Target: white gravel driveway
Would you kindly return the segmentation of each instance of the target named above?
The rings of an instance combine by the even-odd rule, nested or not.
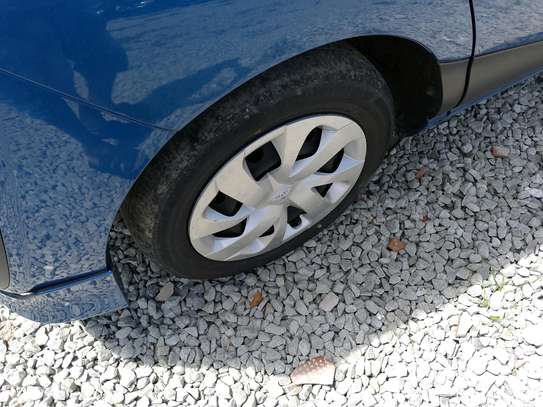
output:
[[[269,406],[541,406],[543,402],[543,212],[543,79],[520,85],[419,136],[404,140],[393,150],[363,197],[337,222],[299,250],[257,272],[215,282],[195,282],[167,279],[143,259],[121,224],[113,233],[113,254],[129,286],[130,308],[113,314],[65,325],[41,326],[0,309],[0,405],[98,405]],[[290,375],[298,364],[321,354],[336,365],[334,385],[292,385]]]

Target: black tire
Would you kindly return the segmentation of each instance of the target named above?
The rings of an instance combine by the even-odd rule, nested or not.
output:
[[[292,59],[252,80],[213,106],[168,143],[146,169],[129,194],[122,209],[123,218],[140,248],[156,263],[169,273],[188,278],[203,279],[220,277],[248,270],[266,263],[292,250],[316,234],[341,214],[357,195],[357,189],[366,184],[384,157],[394,132],[394,112],[392,96],[384,80],[372,64],[354,49],[343,47],[325,47]],[[367,145],[366,163],[359,180],[344,201],[319,223],[276,249],[249,259],[221,262],[207,259],[194,250],[188,237],[188,224],[194,202],[210,179],[225,163],[245,146],[268,131],[301,117],[319,113],[336,113],[352,119],[364,129]]]

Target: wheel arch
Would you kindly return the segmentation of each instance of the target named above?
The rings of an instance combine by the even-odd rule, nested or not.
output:
[[[345,40],[373,63],[386,81],[393,95],[396,111],[396,125],[401,135],[413,133],[423,128],[429,120],[434,117],[440,112],[443,102],[443,84],[440,63],[430,49],[418,42],[404,37],[383,35],[357,37]]]
[[[369,35],[349,38],[319,46],[280,60],[276,64],[249,78],[243,83],[233,87],[226,94],[196,113],[188,123],[173,131],[171,137],[156,152],[133,183],[132,188],[136,185],[152,162],[161,159],[161,152],[169,143],[173,143],[181,137],[195,137],[198,120],[215,106],[231,95],[242,90],[252,81],[256,80],[262,75],[276,69],[280,69],[282,64],[290,60],[324,47],[334,46],[341,47],[350,47],[372,62],[381,74],[391,90],[395,105],[397,125],[397,132],[399,136],[412,133],[423,128],[430,119],[438,114],[441,108],[443,97],[441,72],[438,60],[433,52],[419,42],[404,37],[384,35]],[[125,197],[125,201],[130,194]]]
[[[391,35],[362,35],[325,44],[281,59],[271,66],[248,78],[242,83],[232,87],[227,93],[202,109],[187,123],[180,128],[176,128],[173,137],[177,137],[200,117],[229,95],[240,90],[249,83],[265,73],[280,68],[287,61],[328,46],[350,46],[372,62],[383,77],[391,90],[395,102],[397,126],[400,135],[412,134],[425,127],[426,123],[441,112],[445,103],[446,91],[443,81],[442,65],[434,53],[428,47],[417,41],[406,37]]]
[[[438,115],[442,110],[445,96],[441,64],[436,56],[428,47],[417,41],[409,38],[395,35],[362,35],[324,44],[293,55],[287,55],[269,67],[249,77],[241,83],[234,86],[219,98],[195,113],[194,117],[179,128],[175,128],[172,138],[178,137],[203,115],[231,94],[241,90],[252,81],[273,70],[278,69],[286,62],[324,47],[335,46],[347,46],[356,49],[361,55],[370,60],[381,74],[392,92],[396,110],[397,126],[401,134],[411,134],[423,128],[430,119]]]

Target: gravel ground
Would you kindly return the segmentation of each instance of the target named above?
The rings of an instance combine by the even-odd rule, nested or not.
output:
[[[360,200],[336,223],[300,249],[254,273],[213,282],[194,282],[170,279],[141,257],[122,223],[112,233],[112,253],[129,288],[130,309],[72,324],[41,326],[0,309],[0,405],[99,405],[120,404],[144,407],[153,404],[195,406],[401,406],[537,406],[543,399],[543,250],[542,200],[543,196],[543,82],[542,78],[523,84],[397,146]],[[295,367],[315,356],[325,356],[336,365],[334,385],[294,385],[289,377]]]

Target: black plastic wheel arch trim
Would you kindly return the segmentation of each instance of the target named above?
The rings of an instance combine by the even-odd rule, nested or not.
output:
[[[469,85],[471,68],[475,54],[477,39],[476,21],[475,10],[473,0],[469,0],[472,40],[470,56],[464,59],[448,62],[440,63],[440,67],[442,82],[442,103],[438,115],[447,114],[462,103],[465,97]]]
[[[465,92],[465,88],[467,80],[469,63],[470,59],[466,57],[466,59],[443,63],[440,64],[441,77],[442,83],[442,104],[439,113],[441,114],[450,111],[460,103]]]
[[[10,278],[7,257],[1,234],[0,235],[0,289],[7,288],[9,286]]]

